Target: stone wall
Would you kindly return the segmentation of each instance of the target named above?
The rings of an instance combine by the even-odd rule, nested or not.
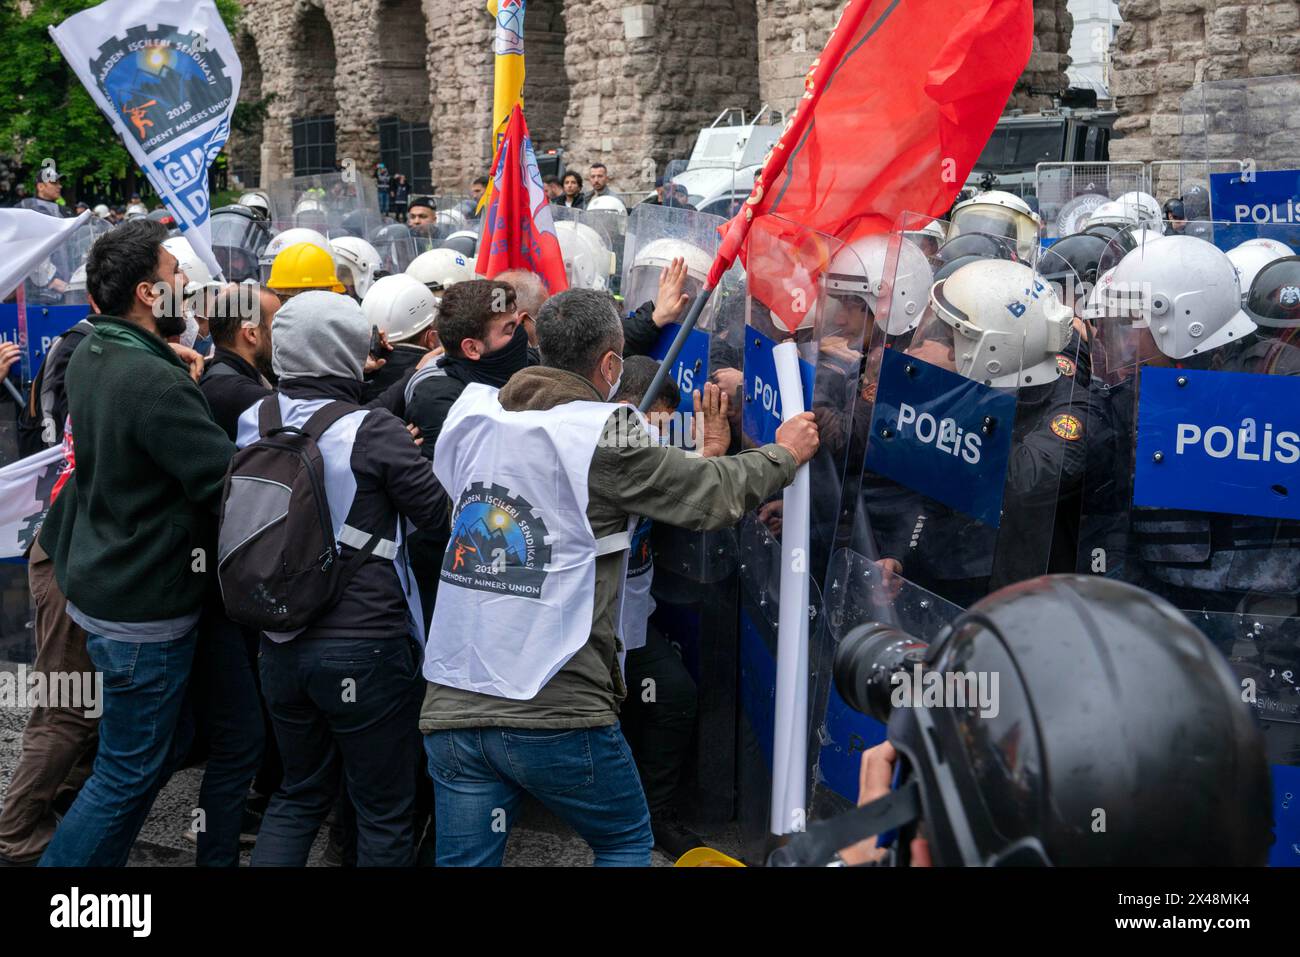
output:
[[[802,93],[802,80],[839,14],[844,0],[530,0],[525,27],[528,62],[525,101],[531,130],[539,148],[565,147],[569,164],[584,172],[592,161],[606,161],[616,188],[632,190],[648,186],[667,161],[687,157],[698,129],[728,107],[741,107],[752,114],[763,102],[787,112]],[[247,0],[240,31],[250,38],[241,49],[261,60],[261,94],[276,92],[263,133],[263,182],[292,174],[291,121],[295,117],[332,113],[336,118],[337,153],[365,169],[378,158],[377,119],[388,115],[430,124],[435,156],[435,179],[445,193],[463,189],[490,165],[493,23],[478,0]],[[1063,87],[1071,21],[1063,0],[1035,0],[1036,51],[1010,105],[1033,109],[1050,101],[1046,93]]]
[[[1120,117],[1114,129],[1122,137],[1111,142],[1112,158],[1130,160],[1180,159],[1187,155],[1205,157],[1207,143],[1182,140],[1184,97],[1199,82],[1290,74],[1300,71],[1300,2],[1244,2],[1229,0],[1118,0],[1124,22],[1116,37],[1113,65],[1113,88]],[[1214,145],[1215,158],[1230,156],[1251,157],[1259,146],[1242,137]]]

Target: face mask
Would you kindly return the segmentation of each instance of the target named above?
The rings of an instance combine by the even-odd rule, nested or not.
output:
[[[527,367],[529,363],[528,340],[525,328],[520,324],[516,329],[509,343],[493,352],[486,354],[472,364],[476,380],[498,388],[503,387],[513,374]]]
[[[607,397],[607,401],[613,401],[615,396],[618,392],[621,382],[621,378],[624,365],[622,355],[616,355],[620,363],[620,371],[618,376],[611,386]],[[602,378],[604,377],[602,372]]]

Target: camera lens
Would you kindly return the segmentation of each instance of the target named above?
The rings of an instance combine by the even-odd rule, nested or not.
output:
[[[856,627],[842,640],[836,651],[833,668],[835,685],[839,694],[850,707],[883,723],[888,723],[891,709],[892,676],[923,662],[928,647],[927,643],[889,625],[872,621]]]

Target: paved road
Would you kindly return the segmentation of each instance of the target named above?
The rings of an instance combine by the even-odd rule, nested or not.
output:
[[[177,773],[159,795],[131,856],[130,866],[187,866],[193,864],[195,848],[183,835],[197,801],[202,771],[195,767]],[[568,827],[538,805],[525,808],[519,825],[512,832],[505,860],[506,866],[585,866],[591,863],[592,855],[586,844]],[[19,754],[21,734],[27,718],[27,710],[0,707],[0,795],[4,794]],[[321,866],[325,843],[323,830],[312,851],[310,866]],[[656,850],[654,854],[654,866],[669,866],[671,861]],[[0,662],[0,670],[13,670],[13,665]],[[724,848],[732,842],[723,840]]]

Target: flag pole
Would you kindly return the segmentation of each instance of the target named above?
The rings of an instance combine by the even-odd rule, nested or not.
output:
[[[653,405],[663,384],[686,342],[697,323],[714,290],[712,286],[706,286],[692,304],[658,369],[640,404],[639,410],[643,413],[647,413]]]

